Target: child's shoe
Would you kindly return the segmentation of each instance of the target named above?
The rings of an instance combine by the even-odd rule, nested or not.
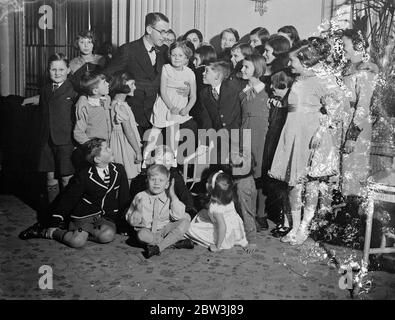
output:
[[[281,237],[280,241],[284,243],[287,243],[293,241],[295,236],[297,233],[298,229],[294,228],[292,228],[285,236]]]
[[[148,245],[147,244],[145,253],[144,255],[146,259],[148,259],[153,256],[156,255],[160,255],[160,251],[158,246],[156,245]]]
[[[170,247],[177,249],[181,249],[183,248],[188,249],[192,249],[194,248],[194,244],[192,240],[188,239],[184,239],[177,242],[173,245]]]
[[[300,245],[304,243],[307,239],[309,235],[309,231],[308,224],[304,222],[302,222],[299,227],[295,236],[291,242],[289,243],[292,245]]]
[[[35,223],[35,224],[23,231],[19,234],[19,238],[23,240],[25,240],[37,238],[45,238],[46,228],[39,223]]]
[[[260,230],[268,230],[269,226],[267,220],[267,218],[265,217],[258,217],[256,218],[257,224]]]

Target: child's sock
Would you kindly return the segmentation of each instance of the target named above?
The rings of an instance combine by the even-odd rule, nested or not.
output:
[[[183,235],[184,235],[188,228],[184,228],[184,222],[183,224],[178,226],[169,232],[167,235],[158,245],[160,252],[161,252],[166,248],[174,244],[178,241],[184,239]],[[188,225],[189,227],[189,222]]]
[[[281,239],[282,242],[289,242],[293,240],[299,228],[301,217],[301,209],[297,210],[293,210],[291,211],[292,217],[292,227],[290,231],[283,237]]]
[[[49,235],[51,239],[58,240],[56,241],[63,242],[64,235],[68,232],[67,230],[63,230],[58,228],[52,228],[50,229],[54,229]]]
[[[52,203],[55,199],[59,193],[59,184],[54,184],[56,185],[47,185],[47,191],[48,199],[48,203]]]
[[[143,152],[143,168],[150,165],[151,158],[151,152],[154,150],[159,138],[160,138],[159,144],[163,144],[163,137],[161,137],[161,130],[160,128],[152,127],[149,132],[147,139],[147,144]]]
[[[303,222],[307,225],[309,225],[311,222],[314,216],[315,210],[315,208],[307,207],[304,209],[304,213],[302,222]]]
[[[167,144],[173,152],[175,159],[177,159],[178,147],[179,142],[180,138],[180,126],[178,123],[169,127],[168,128],[167,132],[166,132],[169,136],[170,137],[166,136],[167,142]]]
[[[297,210],[293,210],[291,211],[293,223],[292,224],[292,230],[294,230],[296,232],[299,227],[301,220],[301,209]]]
[[[321,199],[321,204],[320,211],[326,213],[326,212],[330,212],[331,208],[332,200],[332,194],[330,186],[326,183],[320,183],[320,184],[319,188],[322,196]]]
[[[267,218],[266,209],[266,200],[267,196],[262,193],[262,189],[257,189],[258,194],[257,201],[258,199],[257,210],[257,217],[260,218]]]
[[[284,214],[284,224],[283,222],[284,227],[288,227],[287,228],[290,226],[288,218],[286,214]]]
[[[309,226],[314,216],[315,210],[315,208],[307,207],[305,207],[304,212],[303,219],[300,224],[296,234],[291,242],[292,245],[299,245],[305,242],[309,235]]]

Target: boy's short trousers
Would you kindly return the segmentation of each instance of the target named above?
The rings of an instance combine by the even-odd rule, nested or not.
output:
[[[99,215],[94,216],[81,219],[72,219],[69,224],[69,231],[75,231],[81,229],[84,231],[88,232],[89,234],[93,234],[94,230],[95,229],[99,229],[102,225],[106,225],[116,230],[116,226],[114,222]]]
[[[74,147],[72,144],[68,145],[54,145],[50,140],[43,146],[41,146],[39,163],[38,167],[38,171],[43,172],[55,172],[59,176],[68,176],[74,174],[74,168],[71,160]]]

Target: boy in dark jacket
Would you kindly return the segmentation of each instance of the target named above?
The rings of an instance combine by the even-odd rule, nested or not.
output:
[[[111,150],[104,139],[94,138],[83,144],[83,149],[86,154],[86,160],[93,165],[84,169],[74,176],[65,190],[53,212],[51,220],[50,227],[43,232],[43,237],[57,240],[71,247],[75,248],[82,247],[88,239],[100,243],[107,243],[113,241],[116,231],[116,224],[120,218],[124,218],[124,212],[130,203],[129,190],[126,173],[124,168],[121,164],[113,163],[113,155]],[[70,222],[67,230],[62,230],[57,227],[68,217],[70,217]]]
[[[240,129],[241,123],[241,106],[239,96],[240,91],[243,89],[243,83],[237,79],[229,80],[228,78],[230,74],[230,64],[224,61],[213,61],[207,66],[205,71],[203,74],[203,81],[207,86],[202,89],[200,93],[200,101],[202,112],[201,116],[203,123],[203,129],[212,129],[216,130],[225,129],[229,131],[229,135],[231,129]]]

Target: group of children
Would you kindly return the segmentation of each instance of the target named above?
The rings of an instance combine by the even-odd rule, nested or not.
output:
[[[330,40],[323,36],[301,41],[294,26],[285,26],[272,35],[263,27],[251,31],[249,44],[239,43],[238,32],[230,27],[221,33],[221,51],[217,53],[213,47],[204,43],[201,33],[195,29],[188,31],[182,41],[168,41],[168,63],[162,67],[160,89],[150,119],[152,127],[148,134],[148,144],[143,144],[133,113],[125,100],[135,92],[135,82],[127,71],[117,71],[109,79],[99,72],[79,72],[77,66],[94,69],[100,59],[92,54],[91,36],[82,35],[78,41],[81,55],[71,63],[60,53],[49,58],[48,69],[52,83],[43,88],[40,99],[44,123],[41,136],[40,170],[47,172],[49,193],[56,184],[54,172],[58,171],[65,189],[52,210],[50,224],[37,233],[41,237],[55,239],[73,247],[81,247],[89,239],[103,244],[112,241],[116,231],[125,220],[135,230],[137,239],[145,245],[146,258],[160,254],[165,248],[193,248],[195,242],[215,251],[241,245],[248,253],[256,250],[256,233],[259,228],[267,229],[266,203],[273,194],[281,199],[276,229],[271,234],[292,245],[302,244],[307,238],[309,226],[317,208],[319,192],[330,197],[332,179],[337,176],[341,190],[351,190],[350,184],[359,184],[348,195],[361,196],[368,169],[366,150],[369,146],[369,102],[374,88],[370,81],[378,70],[366,60],[366,45],[359,31],[345,30],[340,38],[345,47],[343,61],[344,72],[339,75],[333,63]],[[209,176],[206,183],[208,198],[203,208],[197,212],[191,195],[177,169],[179,134],[182,127],[192,128],[196,137],[198,129],[225,130],[230,138],[232,130],[239,129],[240,143]],[[166,142],[167,146],[157,146],[158,138],[165,128],[175,133]],[[366,167],[344,172],[356,154]],[[188,83],[188,94],[179,94],[178,89]],[[242,173],[237,169],[247,164],[251,170]],[[358,181],[347,178],[358,170]],[[74,175],[73,153],[79,165]],[[80,144],[75,150],[71,136]],[[72,119],[75,103],[75,124]],[[79,84],[74,88],[70,79]],[[292,215],[287,217],[287,207]],[[66,221],[69,228],[63,228]]]

